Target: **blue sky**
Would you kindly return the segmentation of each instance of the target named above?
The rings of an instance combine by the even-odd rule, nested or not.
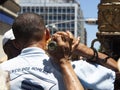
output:
[[[80,2],[80,6],[83,12],[84,17],[85,19],[88,18],[97,18],[98,16],[98,5],[100,2],[100,0],[77,0]],[[85,27],[87,31],[87,46],[89,46],[90,48],[91,42],[92,40],[96,38],[96,32],[98,32],[98,25],[89,25],[85,24],[84,28]],[[99,42],[95,43],[95,47],[98,48],[99,47],[99,43],[97,43]]]

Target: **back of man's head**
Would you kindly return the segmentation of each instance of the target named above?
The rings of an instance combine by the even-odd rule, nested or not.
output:
[[[25,41],[25,44],[32,42],[32,41],[35,42],[42,40],[44,34],[45,28],[44,22],[41,16],[37,14],[33,13],[24,13],[20,15],[15,19],[15,20],[12,27],[14,35],[17,41],[18,40],[23,42],[24,43]]]

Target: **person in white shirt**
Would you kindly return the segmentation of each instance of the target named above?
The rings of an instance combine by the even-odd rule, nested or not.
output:
[[[3,36],[2,40],[2,44],[3,48],[4,51],[7,56],[8,57],[3,60],[4,61],[5,61],[9,59],[11,59],[15,57],[20,54],[21,50],[15,45],[15,40],[14,42],[15,37],[14,37],[12,29],[11,29],[6,32],[5,33]]]
[[[20,49],[18,50],[22,50],[20,54],[18,56],[11,59],[1,64],[0,63],[1,68],[10,72],[10,89],[13,90],[32,90],[30,89],[39,90],[65,90],[66,88],[65,84],[64,83],[63,76],[61,72],[60,67],[47,55],[45,50],[47,41],[50,37],[50,33],[49,32],[46,28],[42,19],[38,14],[30,13],[26,13],[19,15],[14,22],[12,27],[15,38],[16,46]],[[85,89],[102,90],[113,90],[114,88],[114,84],[116,76],[115,75],[115,71],[112,71],[117,69],[115,65],[114,67],[114,63],[112,67],[114,69],[112,70],[107,68],[95,63],[93,64],[87,62],[83,60],[75,60],[77,61],[72,61],[71,63],[76,74],[81,83]],[[92,49],[90,49],[91,53],[90,51],[91,54],[85,54],[89,52],[83,51],[81,54],[88,55],[88,58],[94,55]],[[79,43],[77,51],[80,53],[80,45]],[[56,52],[55,56],[59,55]],[[85,48],[86,47],[82,48],[85,49]],[[111,60],[110,58],[109,62]]]

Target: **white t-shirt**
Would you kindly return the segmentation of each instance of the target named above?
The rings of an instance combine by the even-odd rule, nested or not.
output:
[[[35,47],[29,47],[31,48],[27,48],[23,49],[20,55],[16,57],[1,64],[1,66],[4,70],[8,70],[10,73],[10,82],[11,90],[65,90],[65,87],[63,82],[63,78],[58,66],[52,63],[48,56],[45,53],[45,51],[39,48]],[[76,73],[80,81],[85,88],[95,90],[112,90],[114,89],[115,73],[115,72],[109,69],[97,64],[91,64],[87,62],[82,60],[77,60],[79,61],[75,61],[71,62]]]

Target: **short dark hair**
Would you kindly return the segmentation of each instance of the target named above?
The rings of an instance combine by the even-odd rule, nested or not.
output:
[[[44,34],[45,26],[44,22],[41,16],[37,14],[33,13],[22,13],[24,14],[20,14],[15,20],[12,26],[13,32],[16,40],[22,41],[23,42],[27,42],[25,43],[32,41],[37,41],[42,40]]]

